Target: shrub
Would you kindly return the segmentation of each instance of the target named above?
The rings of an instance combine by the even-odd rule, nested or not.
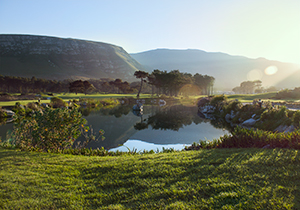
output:
[[[66,107],[67,105],[67,103],[60,98],[56,97],[52,97],[50,100],[50,103],[52,107],[57,108]]]
[[[269,109],[267,109],[262,113],[260,118],[259,128],[266,130],[272,131],[281,125],[289,125],[293,122],[292,121],[288,116],[289,110],[284,106],[283,106],[278,109],[273,108]]]
[[[222,117],[225,117],[227,113],[228,114],[231,114],[232,110],[234,112],[238,112],[242,107],[243,106],[241,102],[237,101],[231,101],[224,103],[222,107],[223,112]]]
[[[225,135],[217,140],[202,142],[198,143],[193,143],[190,147],[186,147],[185,150],[197,150],[202,148],[206,149],[215,148],[274,148],[285,148],[300,149],[300,131],[296,131],[288,133],[279,133],[268,131],[248,129],[239,127],[236,127],[231,135]]]
[[[25,106],[28,106],[26,107],[32,110],[36,110],[35,111],[39,109],[39,108],[38,104],[34,103],[35,102],[31,102],[29,103]]]
[[[76,109],[69,110],[67,109],[57,109],[45,108],[44,111],[35,112],[29,119],[21,119],[19,123],[16,123],[13,132],[14,140],[14,144],[19,147],[28,149],[35,148],[43,150],[58,150],[62,149],[69,148],[73,145],[74,140],[80,135],[80,126],[85,124],[86,120],[82,118],[81,113]]]
[[[294,126],[299,127],[300,117],[300,111],[295,111],[293,114],[292,118],[292,122]]]
[[[216,106],[218,106],[223,102],[227,100],[227,97],[224,95],[219,95],[215,96],[211,99],[210,104],[210,105],[218,107]]]
[[[6,118],[7,116],[7,114],[4,110],[3,112],[0,108],[0,119]]]

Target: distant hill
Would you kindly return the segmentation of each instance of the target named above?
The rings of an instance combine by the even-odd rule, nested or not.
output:
[[[32,77],[61,80],[62,79],[86,79],[91,78],[95,79],[102,78],[120,78],[127,81],[132,81],[135,79],[133,75],[135,71],[144,69],[143,66],[136,61],[121,47],[105,43],[81,40],[60,38],[43,36],[25,35],[0,35],[0,74],[3,75],[27,77]]]
[[[233,56],[223,53],[214,53],[191,49],[187,50],[157,49],[139,53],[131,54],[130,55],[141,64],[150,72],[155,69],[164,70],[168,71],[177,69],[182,72],[187,72],[193,74],[197,73],[210,75],[216,78],[215,87],[222,90],[230,90],[234,87],[239,86],[242,81],[251,80],[257,79],[257,74],[262,81],[264,86],[271,86],[275,85],[295,72],[300,67],[294,64],[278,62],[279,61],[271,61],[263,58],[253,59],[240,56]],[[271,75],[265,74],[265,69],[271,66],[276,66],[278,70],[275,74]]]
[[[289,88],[300,87],[300,69],[299,67],[298,71],[294,72],[293,74],[277,83],[276,86],[280,87]]]

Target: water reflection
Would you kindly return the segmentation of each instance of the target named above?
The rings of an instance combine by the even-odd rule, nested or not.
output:
[[[151,105],[144,105],[143,113],[133,113],[132,106],[128,104],[115,107],[106,107],[98,110],[88,109],[83,109],[82,112],[87,121],[90,126],[91,124],[95,131],[102,129],[105,131],[105,140],[96,142],[92,142],[87,146],[94,149],[103,147],[106,149],[111,149],[116,148],[124,151],[124,147],[120,148],[119,146],[124,144],[131,149],[136,148],[139,150],[150,150],[156,147],[162,149],[162,147],[169,148],[184,148],[184,146],[207,139],[212,140],[220,137],[220,136],[228,133],[228,131],[223,129],[222,125],[215,121],[215,126],[212,125],[209,120],[199,117],[197,113],[198,111],[197,107],[189,107],[181,105],[172,105],[163,107]],[[5,138],[7,130],[11,130],[13,126],[12,124],[8,124],[0,126],[0,134],[4,140]],[[81,136],[78,140],[79,142],[85,139]]]
[[[141,152],[146,148],[147,151],[153,150],[154,151],[163,151],[163,148],[172,148],[176,150],[181,150],[188,145],[182,144],[169,144],[163,145],[151,143],[146,142],[138,140],[129,140],[125,142],[124,145],[117,148],[114,148],[109,151],[117,151],[117,150],[125,152],[131,150],[129,151],[133,151],[135,149],[138,151],[136,152]]]
[[[100,147],[102,146],[107,149],[115,148],[123,151],[128,149],[125,146],[121,147],[118,145],[126,145],[131,149],[135,148],[139,150],[142,149],[150,150],[154,147],[161,148],[184,148],[184,146],[189,145],[200,140],[210,140],[218,138],[228,132],[221,127],[217,128],[210,124],[210,121],[202,118],[198,116],[198,110],[196,106],[190,107],[179,105],[167,106],[163,107],[157,106],[144,106],[143,113],[136,113],[132,111],[132,105],[128,105],[124,106],[116,107],[114,109],[105,111],[101,110],[97,113],[92,113],[86,117],[90,125],[97,126],[96,129],[101,129],[105,130],[105,140],[102,142],[94,142],[87,146],[94,148]]]

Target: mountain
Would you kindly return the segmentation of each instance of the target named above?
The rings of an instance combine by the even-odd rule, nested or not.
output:
[[[298,71],[294,72],[293,74],[277,83],[276,86],[280,87],[289,88],[300,87],[300,69],[299,67]]]
[[[205,75],[206,74],[215,77],[215,87],[220,90],[230,90],[234,87],[239,86],[242,81],[261,79],[262,85],[266,87],[275,85],[292,74],[300,68],[296,64],[284,63],[277,61],[273,61],[262,58],[252,59],[240,56],[234,56],[223,53],[216,52],[216,53],[201,51],[203,50],[195,50],[191,49],[185,50],[161,49],[157,49],[139,53],[131,54],[130,55],[141,64],[150,72],[155,69],[171,71],[169,70],[176,70],[193,74],[197,73]],[[265,73],[268,67],[275,69],[274,71]],[[275,74],[276,69],[277,68],[277,72]]]
[[[123,80],[130,81],[134,80],[134,72],[138,70],[144,70],[143,66],[136,61],[121,47],[105,43],[91,41],[42,36],[28,35],[0,35],[0,74],[5,75],[13,76],[30,77],[34,76],[38,78],[55,79],[57,80],[66,79],[111,78],[119,78]]]

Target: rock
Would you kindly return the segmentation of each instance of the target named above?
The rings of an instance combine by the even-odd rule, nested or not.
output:
[[[230,114],[226,114],[225,118],[226,122],[230,122],[231,118],[231,115]]]
[[[254,125],[257,121],[251,118],[247,120],[242,123],[242,126],[250,127],[254,126]]]
[[[206,110],[207,108],[206,113],[211,114],[215,111],[215,107],[213,106],[209,106],[211,105],[207,106],[206,105]]]
[[[202,98],[197,102],[197,106],[200,107],[205,106],[210,100],[207,98]]]
[[[283,132],[289,127],[286,125],[281,125],[275,129],[274,132]]]
[[[1,111],[5,112],[9,118],[10,117],[11,117],[15,115],[15,112],[14,112],[10,110],[2,109]]]
[[[40,104],[44,107],[49,107],[48,104],[44,103]]]
[[[263,147],[261,148],[266,149],[270,149],[271,147],[269,143],[268,145],[266,145]]]
[[[235,114],[233,110],[231,110],[231,113],[230,116],[232,120],[235,116]]]
[[[292,125],[288,127],[284,130],[285,133],[290,132],[291,132],[295,131],[296,127],[295,129],[294,125]]]

